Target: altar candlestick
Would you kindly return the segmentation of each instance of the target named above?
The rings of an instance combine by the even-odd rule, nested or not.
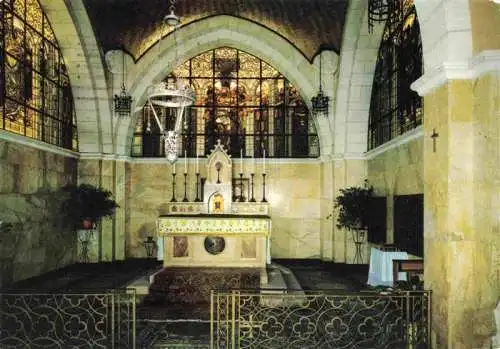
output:
[[[253,152],[252,154],[252,169],[251,173],[255,173],[255,158]]]
[[[198,153],[196,156],[196,173],[199,173],[199,162]]]
[[[240,173],[243,173],[243,151],[244,150],[240,149]]]
[[[184,173],[187,173],[187,152],[185,148],[184,164],[185,165],[184,168]]]
[[[266,151],[267,150],[263,149],[263,172],[265,175],[266,171]]]

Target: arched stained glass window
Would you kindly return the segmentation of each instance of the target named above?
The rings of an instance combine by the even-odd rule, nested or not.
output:
[[[410,85],[422,75],[422,49],[420,31],[413,0],[398,0],[391,3],[391,11],[384,30],[379,50],[373,83],[369,117],[368,150],[372,149],[422,124],[423,112],[422,98],[410,88]]]
[[[241,151],[245,157],[261,157],[265,148],[267,157],[284,158],[302,158],[319,156],[319,146],[317,133],[309,116],[309,110],[295,87],[279,72],[267,63],[252,55],[232,48],[222,47],[202,53],[177,67],[166,79],[187,79],[196,93],[196,102],[185,114],[182,136],[182,151],[186,151],[188,157],[202,156],[210,153],[219,138],[232,157],[239,157]],[[132,151],[132,156],[158,157],[164,156],[160,133],[151,110],[145,105],[142,116],[137,124]],[[160,116],[167,129],[173,129],[174,117],[166,112]]]
[[[49,22],[37,0],[5,0],[0,2],[0,124],[2,129],[72,150],[77,150],[77,136],[72,94],[68,74],[56,39]]]

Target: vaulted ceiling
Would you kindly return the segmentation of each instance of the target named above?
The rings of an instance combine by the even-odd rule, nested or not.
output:
[[[231,15],[257,23],[275,32],[290,42],[303,53],[306,58],[311,61],[317,53],[324,49],[340,51],[342,33],[349,0],[175,0],[175,12],[181,19],[181,25],[185,26],[205,18],[218,15]],[[168,35],[170,29],[163,25],[162,19],[169,11],[170,4],[168,0],[84,0],[87,10],[98,40],[105,52],[112,49],[124,48],[128,52],[137,60],[163,36]]]

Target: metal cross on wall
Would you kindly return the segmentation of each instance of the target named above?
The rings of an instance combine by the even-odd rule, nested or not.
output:
[[[438,135],[440,134],[436,133],[436,131],[434,127],[433,132],[430,137],[432,138],[433,142],[433,152],[436,152],[436,138],[440,136]]]

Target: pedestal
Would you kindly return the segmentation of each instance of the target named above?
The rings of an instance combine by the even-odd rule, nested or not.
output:
[[[92,229],[83,229],[77,231],[78,236],[77,258],[78,262],[83,263],[95,263],[99,262],[99,255],[98,230]]]

